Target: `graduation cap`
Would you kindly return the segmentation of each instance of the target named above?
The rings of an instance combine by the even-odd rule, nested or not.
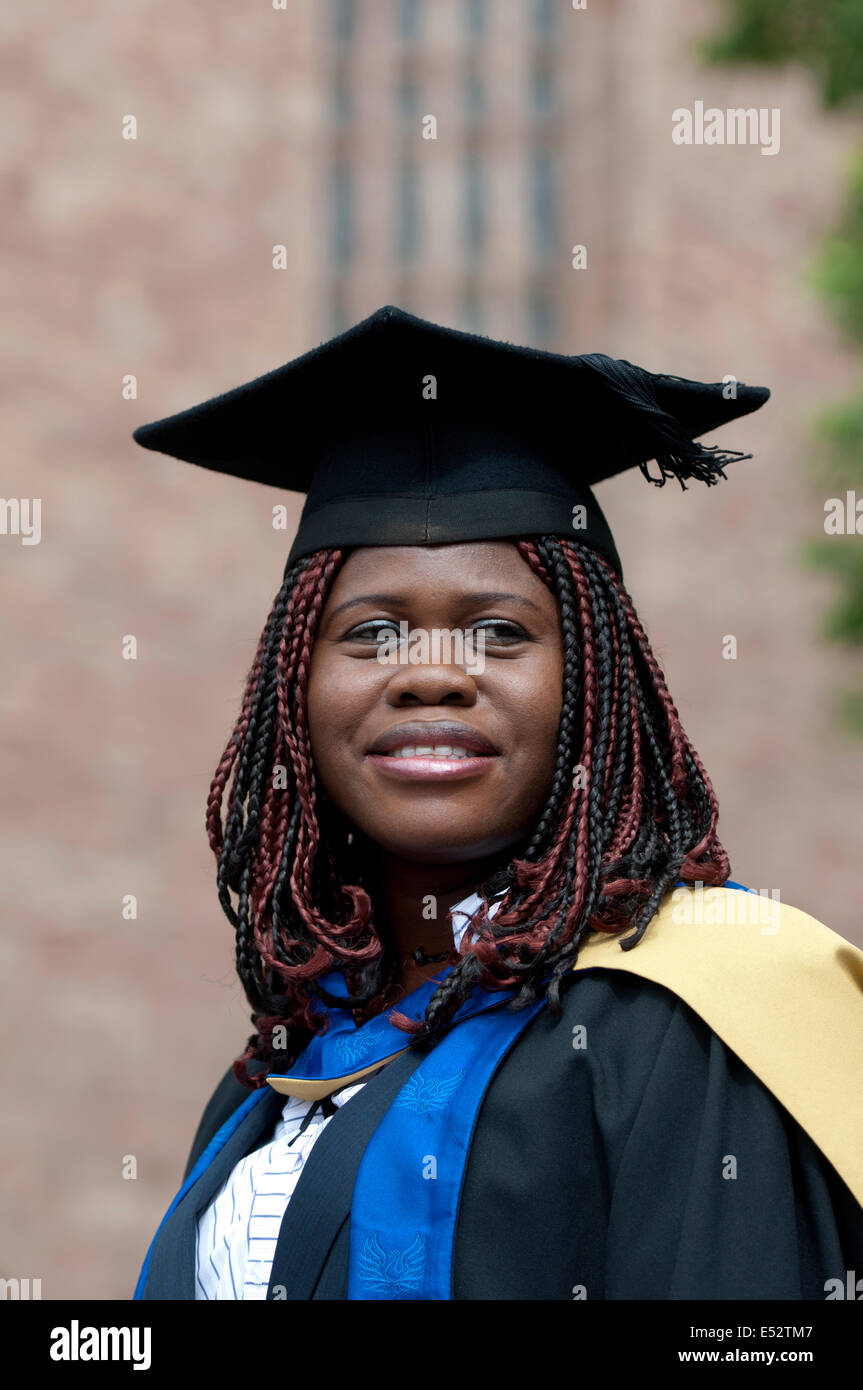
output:
[[[602,354],[562,355],[450,329],[386,305],[346,331],[275,370],[190,409],[135,429],[133,437],[142,446],[224,473],[308,495],[287,566],[320,548],[437,544],[553,533],[591,545],[622,572],[610,529],[591,488],[603,480],[638,465],[644,477],[660,486],[670,477],[716,484],[728,463],[752,455],[697,443],[697,437],[760,407],[770,396],[768,388],[701,382],[652,372]]]

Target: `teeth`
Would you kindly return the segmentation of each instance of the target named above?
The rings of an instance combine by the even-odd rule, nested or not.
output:
[[[391,750],[389,756],[397,758],[425,757],[446,758],[466,758],[474,755],[471,751],[459,746],[405,746]]]

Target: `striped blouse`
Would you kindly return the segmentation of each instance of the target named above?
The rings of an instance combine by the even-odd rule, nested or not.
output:
[[[196,1300],[265,1300],[282,1219],[313,1144],[336,1111],[362,1089],[365,1081],[345,1088],[320,1103],[289,1097],[269,1143],[241,1160],[197,1223]],[[458,945],[471,916],[480,905],[480,898],[473,894],[452,909],[454,942]]]
[[[318,1103],[289,1097],[271,1141],[239,1162],[209,1208],[204,1211],[198,1220],[196,1299],[265,1300],[282,1219],[311,1147],[337,1109],[363,1088],[364,1081],[334,1094],[328,1115]],[[316,1109],[304,1131],[299,1129],[309,1110]]]

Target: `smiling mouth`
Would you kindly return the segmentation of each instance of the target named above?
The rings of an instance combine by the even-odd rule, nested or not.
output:
[[[428,746],[416,745],[405,745],[382,754],[381,756],[399,759],[411,759],[431,757],[437,759],[461,759],[479,756],[493,756],[489,754],[479,754],[463,746],[453,745],[432,745]]]
[[[366,754],[367,760],[385,775],[394,778],[432,781],[475,776],[486,771],[500,755],[487,738],[478,731],[464,725],[416,721],[397,726],[379,737]]]
[[[366,758],[383,776],[398,780],[430,781],[459,780],[483,774],[496,764],[499,754],[480,754],[453,746],[419,747],[406,746],[386,753],[368,753]]]

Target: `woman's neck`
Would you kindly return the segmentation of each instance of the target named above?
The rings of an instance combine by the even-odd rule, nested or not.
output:
[[[440,960],[421,967],[414,962],[414,953],[421,947],[427,956],[437,956],[450,950],[454,941],[452,924],[448,915],[451,908],[476,891],[479,884],[509,859],[509,855],[465,864],[425,865],[410,863],[386,857],[380,867],[380,888],[386,908],[387,934],[395,951],[397,962],[394,984],[408,994],[446,967]]]

